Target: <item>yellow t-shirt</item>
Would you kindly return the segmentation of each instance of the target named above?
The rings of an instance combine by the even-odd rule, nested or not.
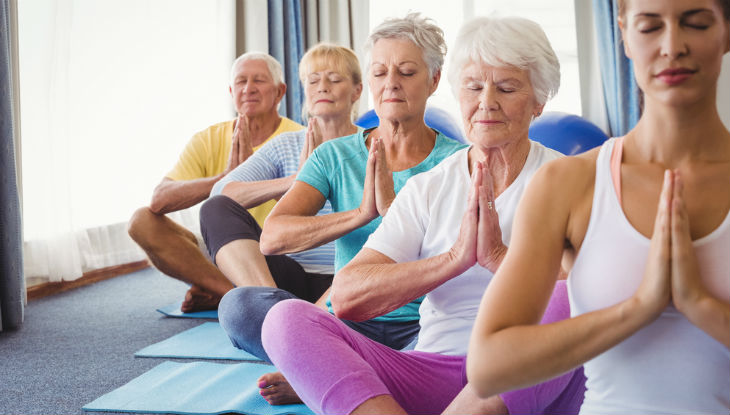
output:
[[[231,148],[233,129],[236,119],[215,124],[195,134],[187,144],[174,168],[165,176],[173,180],[191,180],[215,176],[223,172],[227,165]],[[303,126],[283,116],[280,123],[273,134],[258,146],[252,148],[255,152],[270,139],[282,133],[301,130]],[[276,201],[270,200],[248,210],[262,227],[266,217],[273,207]]]

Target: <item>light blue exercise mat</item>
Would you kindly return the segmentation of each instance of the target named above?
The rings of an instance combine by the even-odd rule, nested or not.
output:
[[[226,364],[207,362],[177,363],[179,362],[164,362],[121,387],[93,401],[82,408],[87,411],[103,411],[149,413],[194,414],[208,414],[237,413],[249,415],[281,415],[285,414],[312,415],[312,411],[303,404],[271,406],[260,396],[256,382],[261,375],[275,370],[273,366],[253,363]]]
[[[218,319],[218,314],[217,310],[211,310],[195,312],[187,313],[182,312],[180,308],[183,301],[159,308],[158,307],[157,311],[169,317],[184,318],[201,318]]]
[[[233,346],[227,335],[218,322],[206,322],[201,325],[185,331],[160,342],[147,346],[134,354],[138,357],[216,359],[229,360],[260,361],[260,359],[247,352]]]

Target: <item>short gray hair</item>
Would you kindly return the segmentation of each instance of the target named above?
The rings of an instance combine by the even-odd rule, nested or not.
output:
[[[252,60],[264,60],[274,83],[277,86],[284,84],[282,66],[277,60],[268,54],[261,52],[251,51],[253,52],[247,52],[238,57],[231,66],[229,83],[232,87],[236,75],[235,70],[236,66],[241,62]]]
[[[371,59],[370,54],[372,48],[378,40],[385,39],[399,39],[410,40],[423,51],[423,59],[429,69],[429,75],[432,76],[442,69],[447,49],[443,31],[430,19],[422,16],[418,13],[412,12],[401,18],[393,18],[387,19],[375,28],[369,36],[365,46],[368,56],[368,67]]]
[[[528,19],[516,17],[479,17],[466,22],[460,30],[450,57],[450,68],[448,76],[454,95],[458,96],[462,69],[470,62],[483,62],[492,66],[512,66],[527,71],[538,103],[542,106],[557,93],[560,85],[560,65],[557,57],[540,25]]]

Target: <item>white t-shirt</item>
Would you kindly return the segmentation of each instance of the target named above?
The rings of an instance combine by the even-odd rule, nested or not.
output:
[[[458,238],[462,218],[466,209],[471,182],[468,166],[468,149],[463,149],[451,155],[430,171],[413,176],[398,194],[381,224],[368,240],[364,247],[375,250],[400,263],[432,257],[447,252]],[[466,355],[469,338],[482,296],[493,275],[490,271],[476,264],[462,274],[446,282],[427,294],[419,309],[421,329],[415,350],[451,355]],[[511,236],[511,227],[517,205],[528,182],[541,165],[563,155],[531,140],[531,148],[524,166],[518,177],[495,201],[504,243],[508,246]]]

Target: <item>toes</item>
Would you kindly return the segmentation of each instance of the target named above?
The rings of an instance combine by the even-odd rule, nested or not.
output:
[[[277,393],[276,388],[276,386],[272,386],[267,388],[263,388],[259,390],[260,395],[268,399],[273,395]]]
[[[270,386],[280,384],[278,383],[287,382],[283,376],[280,372],[270,372],[272,373],[267,373],[261,376],[257,381],[258,387],[261,388],[266,388]]]

